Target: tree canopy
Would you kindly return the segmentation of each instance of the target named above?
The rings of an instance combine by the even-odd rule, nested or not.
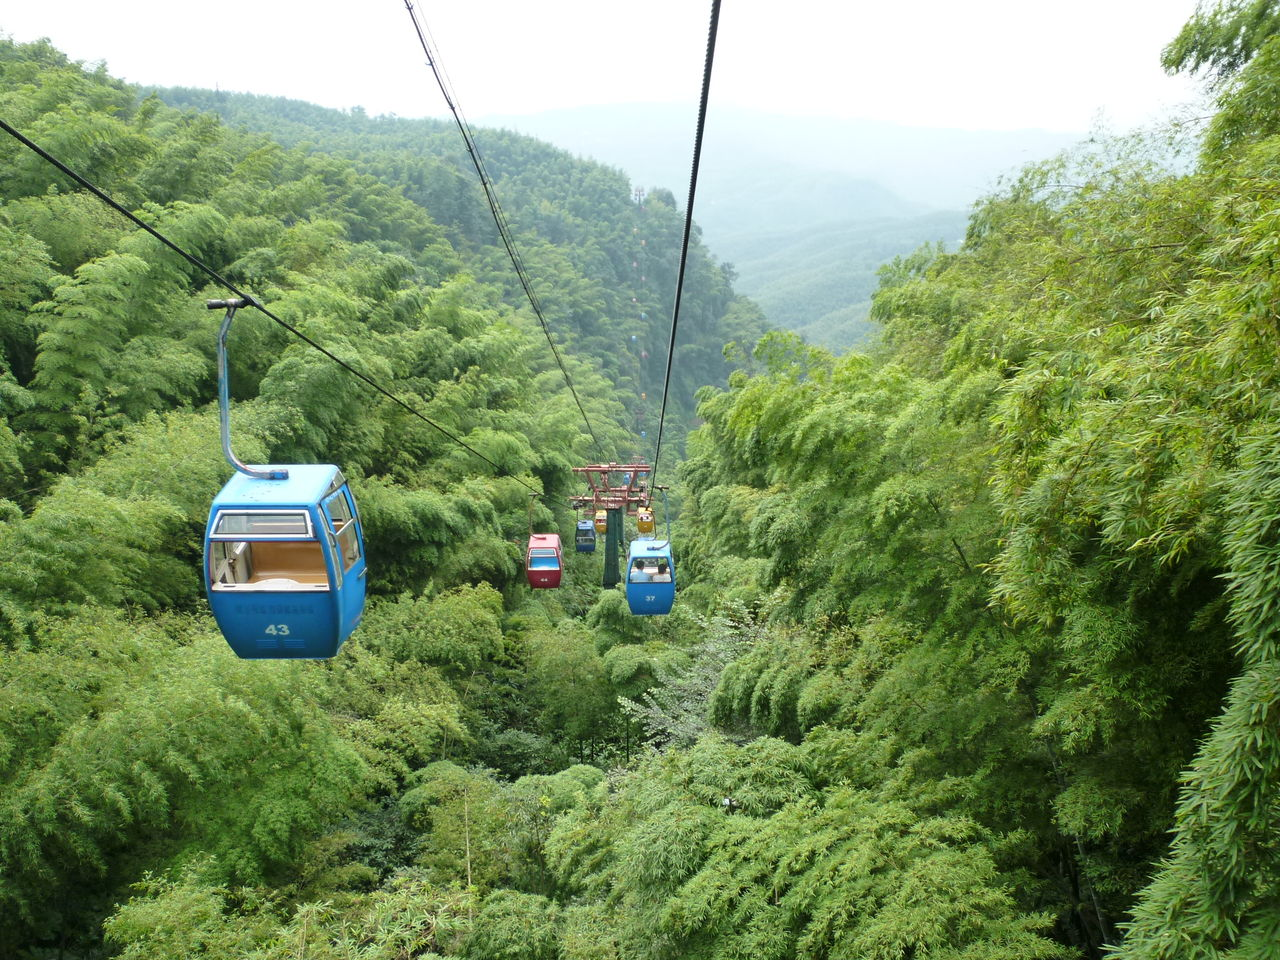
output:
[[[1275,960],[1280,957],[1280,378],[1275,361],[1279,66],[1274,3],[1206,3],[1165,51],[1166,68],[1204,72],[1218,103],[1208,126],[1095,140],[1009,177],[976,205],[958,249],[929,245],[883,265],[871,308],[879,337],[868,352],[837,355],[775,329],[732,289],[732,271],[695,243],[668,425],[681,439],[673,537],[682,591],[670,617],[631,617],[621,591],[599,589],[601,556],[569,553],[563,589],[524,589],[521,546],[530,529],[573,530],[574,464],[649,452],[683,213],[660,189],[639,204],[622,174],[505,131],[478,134],[550,324],[601,442],[591,440],[447,126],[206,90],[139,90],[41,44],[0,43],[0,114],[306,334],[481,453],[476,456],[252,310],[240,314],[231,344],[236,447],[253,462],[338,462],[350,478],[368,538],[370,604],[361,627],[332,662],[238,662],[226,648],[204,606],[198,553],[208,505],[229,471],[219,452],[213,361],[219,287],[11,141],[0,144],[0,954],[22,958],[472,958],[476,960],[908,960]]]

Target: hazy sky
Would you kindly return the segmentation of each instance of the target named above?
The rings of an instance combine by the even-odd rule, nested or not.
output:
[[[1121,129],[1142,122],[1195,95],[1197,84],[1162,74],[1158,53],[1195,9],[1195,0],[917,0],[873,3],[841,0],[723,0],[712,101],[774,112],[886,120],[915,126],[1086,131],[1099,116]],[[0,15],[0,30],[20,41],[46,36],[74,59],[106,62],[110,73],[140,84],[200,86],[287,96],[327,105],[408,116],[443,116],[445,109],[424,62],[403,0],[293,3],[240,0],[195,5],[164,0],[8,1]],[[416,10],[432,35],[463,110],[475,122],[490,114],[522,114],[584,104],[694,100],[698,94],[710,0],[465,0],[416,0]]]

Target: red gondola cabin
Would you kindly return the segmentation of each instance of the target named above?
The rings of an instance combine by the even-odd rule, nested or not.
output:
[[[560,538],[558,534],[533,534],[529,540],[526,559],[526,569],[529,585],[533,588],[555,588],[560,586],[563,566]]]

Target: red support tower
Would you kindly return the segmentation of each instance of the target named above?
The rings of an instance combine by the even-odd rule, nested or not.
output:
[[[618,463],[612,462],[573,468],[574,472],[583,475],[591,493],[570,498],[577,508],[607,512],[607,518],[602,585],[609,589],[621,582],[621,575],[618,569],[619,557],[624,538],[623,518],[627,515],[634,515],[641,509],[649,506],[651,499],[649,481],[652,471],[651,465],[645,462]]]
[[[610,462],[606,464],[594,464],[573,468],[574,472],[583,475],[591,492],[585,495],[574,496],[569,499],[579,508],[606,509],[618,509],[632,515],[649,503],[651,496],[648,480],[652,470],[651,465],[645,462],[623,463]]]

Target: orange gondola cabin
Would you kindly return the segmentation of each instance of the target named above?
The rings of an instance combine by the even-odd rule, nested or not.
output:
[[[529,539],[526,558],[526,571],[529,584],[531,588],[556,588],[560,586],[563,566],[561,542],[558,534],[532,534]]]
[[[637,529],[639,534],[643,536],[652,536],[655,532],[655,519],[652,509],[645,507],[639,510],[637,514]]]

